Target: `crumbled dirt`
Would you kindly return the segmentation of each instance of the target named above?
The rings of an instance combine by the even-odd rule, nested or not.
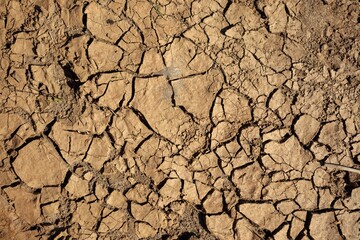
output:
[[[2,0],[0,9],[0,239],[215,239],[360,239],[360,177],[359,173],[360,155],[360,30],[359,1],[351,0],[131,0]]]

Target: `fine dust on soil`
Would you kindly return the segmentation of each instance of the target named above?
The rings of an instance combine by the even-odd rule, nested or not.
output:
[[[359,66],[360,32],[359,1],[354,0],[100,0],[2,0],[0,4],[0,88],[0,239],[242,239],[360,239],[360,174],[342,169],[338,165],[359,169],[360,156],[360,73]]]

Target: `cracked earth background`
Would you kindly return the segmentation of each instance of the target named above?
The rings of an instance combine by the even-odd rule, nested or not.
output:
[[[303,1],[257,0],[253,1],[201,0],[103,0],[97,1],[35,0],[31,1],[5,0],[0,3],[0,34],[1,40],[0,81],[0,239],[314,239],[360,239],[360,175],[326,164],[330,163],[359,169],[360,143],[359,78],[359,2],[354,0],[315,0]]]

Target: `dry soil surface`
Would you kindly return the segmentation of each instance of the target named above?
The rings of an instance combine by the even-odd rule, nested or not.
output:
[[[360,177],[358,173],[360,157],[360,74],[359,65],[360,33],[359,0],[122,0],[1,0],[0,9],[0,239],[208,239],[333,239],[360,239]]]

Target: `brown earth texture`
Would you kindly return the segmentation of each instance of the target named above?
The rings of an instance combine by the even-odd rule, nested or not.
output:
[[[0,239],[84,239],[212,240],[311,239],[319,240],[360,239],[360,18],[360,4],[358,0],[86,0],[0,0]]]

